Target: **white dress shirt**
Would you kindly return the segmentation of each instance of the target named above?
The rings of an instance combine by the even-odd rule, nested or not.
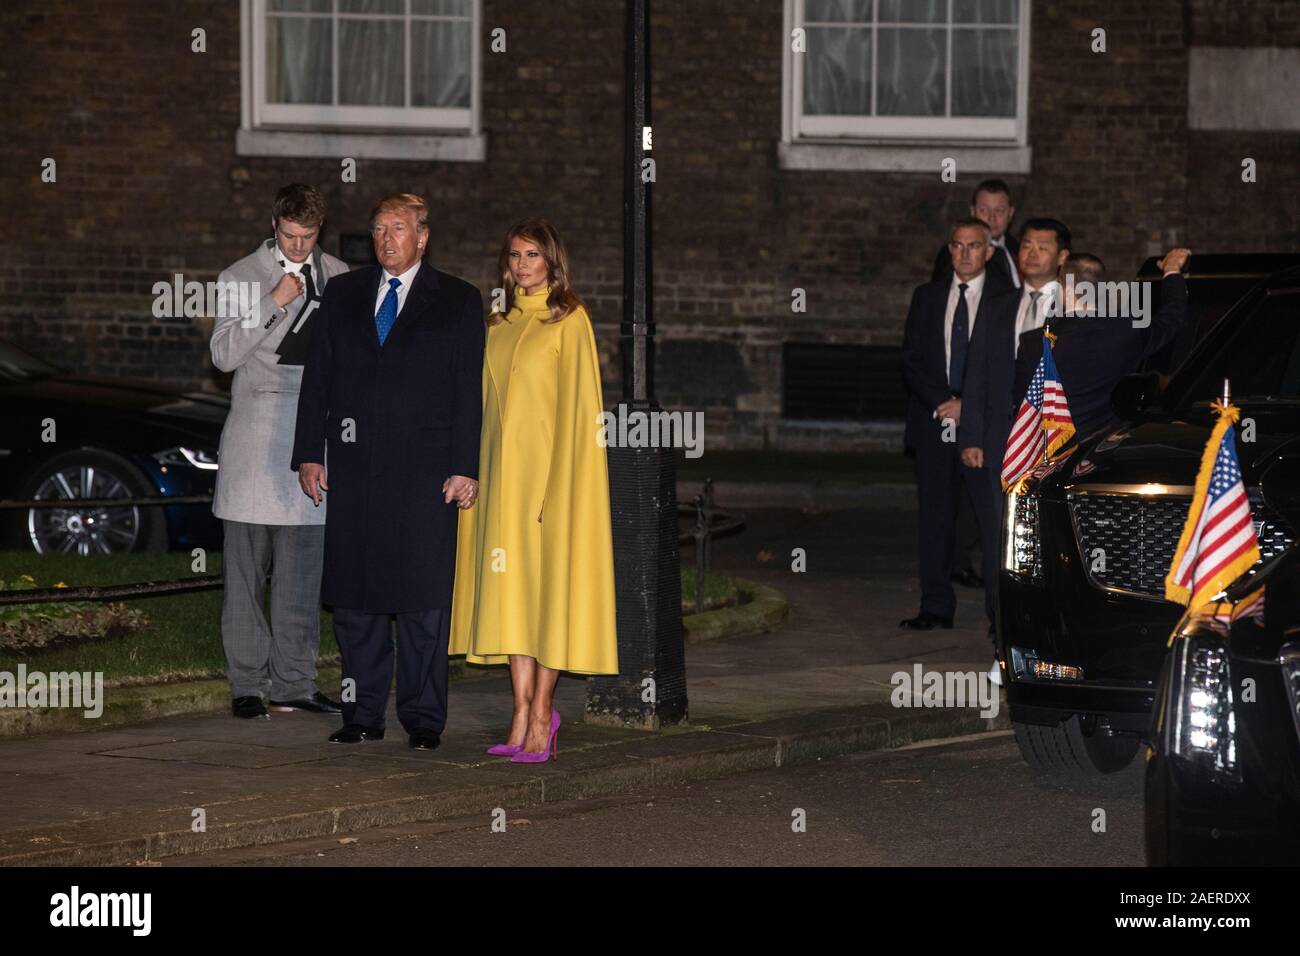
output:
[[[1060,283],[1055,278],[1038,289],[1032,289],[1027,285],[1023,286],[1022,296],[1017,315],[1014,348],[1018,354],[1020,337],[1023,333],[1041,327],[1047,314],[1049,299],[1060,301],[1062,293]],[[1031,311],[1031,293],[1036,291],[1042,294]]]
[[[959,299],[961,281],[954,273],[951,284],[945,312],[944,327],[945,355],[945,371],[951,368],[951,353],[952,331],[955,314]],[[967,331],[968,341],[973,332],[986,273],[985,269],[966,282],[967,286],[965,294],[968,312],[968,326]]]
[[[286,255],[277,243],[274,250],[274,255],[286,274],[300,274],[303,266],[311,261],[311,257],[301,263],[295,262]]]
[[[1016,288],[1021,288],[1022,284],[1021,280],[1019,276],[1015,258],[1006,247],[1005,235],[991,241],[997,251],[993,254],[1005,257],[1010,275]]]
[[[397,316],[401,313],[407,294],[422,263],[418,259],[415,264],[399,276],[400,284],[397,288]],[[384,269],[383,278],[378,290],[374,311],[376,316],[390,288],[389,283],[393,276]]]

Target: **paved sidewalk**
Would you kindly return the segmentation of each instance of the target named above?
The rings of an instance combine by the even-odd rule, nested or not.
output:
[[[500,740],[509,716],[509,688],[505,678],[461,682],[451,687],[450,720],[442,747],[431,754],[412,752],[392,713],[388,740],[351,747],[326,743],[338,719],[298,713],[245,722],[223,715],[175,718],[106,731],[0,742],[0,863],[123,864],[219,848],[351,832],[371,827],[476,813],[502,808],[510,815],[539,803],[638,790],[853,750],[894,746],[917,739],[990,729],[975,709],[898,709],[890,704],[890,675],[920,662],[927,670],[986,670],[992,659],[975,592],[962,592],[959,616],[972,626],[923,635],[898,630],[897,619],[915,613],[914,517],[879,511],[808,514],[784,510],[752,516],[745,533],[715,543],[716,567],[780,589],[792,599],[787,625],[768,634],[687,647],[690,724],[655,734],[582,724],[584,682],[562,678],[556,696],[563,717],[557,762],[528,767],[484,755],[485,747]],[[804,548],[808,571],[790,571],[791,549]],[[196,832],[199,808],[207,828]],[[995,724],[1006,726],[1004,709]]]

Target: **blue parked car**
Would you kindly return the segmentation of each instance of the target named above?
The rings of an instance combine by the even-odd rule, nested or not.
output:
[[[136,551],[220,547],[222,529],[209,504],[94,506],[77,505],[77,500],[211,495],[215,485],[219,439],[230,401],[224,396],[182,391],[153,383],[70,374],[5,342],[0,342],[0,500],[58,499],[67,503],[55,508],[0,510],[0,546],[46,553],[106,554]]]

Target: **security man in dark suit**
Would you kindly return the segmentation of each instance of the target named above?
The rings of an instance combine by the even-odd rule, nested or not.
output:
[[[900,621],[900,626],[920,630],[952,627],[956,603],[952,582],[953,542],[958,502],[976,478],[960,465],[956,432],[962,416],[962,398],[971,334],[986,319],[989,297],[985,289],[987,260],[994,254],[988,224],[972,217],[958,222],[951,229],[949,247],[953,277],[919,286],[914,292],[906,322],[903,347],[904,378],[910,391],[904,445],[915,454],[920,505],[920,548],[921,606],[917,616]]]
[[[1073,253],[1064,266],[1063,315],[1047,319],[1054,336],[1053,355],[1075,427],[1076,441],[1117,422],[1109,398],[1122,376],[1136,371],[1143,359],[1161,349],[1177,336],[1187,315],[1187,285],[1181,274],[1190,256],[1188,248],[1172,248],[1158,264],[1162,272],[1161,307],[1154,317],[1134,315],[1131,295],[1127,315],[1108,314],[1107,301],[1098,285],[1104,281],[1104,265],[1097,256]],[[1042,352],[1042,327],[1022,333],[1017,354],[1012,403],[1018,407],[1027,391]],[[1091,289],[1087,303],[1079,301],[1086,282]]]
[[[970,215],[986,223],[991,229],[993,252],[987,266],[986,291],[998,293],[1021,286],[1017,262],[1019,243],[1009,231],[1015,212],[1008,185],[1002,179],[985,179],[976,186],[971,200]],[[932,273],[932,281],[942,281],[951,278],[954,269],[947,245],[937,252]]]
[[[977,478],[971,490],[981,534],[987,611],[992,629],[993,599],[1000,551],[999,536],[1003,499],[1000,478],[1004,451],[1014,412],[1013,398],[1017,340],[1021,331],[1040,327],[1060,297],[1059,272],[1068,257],[1072,238],[1068,227],[1054,219],[1029,219],[1021,231],[1018,264],[1023,286],[991,301],[989,321],[978,327],[972,337],[966,383],[965,410],[958,435],[962,462]]]
[[[977,185],[972,195],[970,215],[989,224],[995,249],[986,269],[985,295],[1000,295],[1019,287],[1020,281],[1015,259],[1019,248],[1016,238],[1008,233],[1015,211],[1007,184],[1002,179],[985,179]],[[972,567],[971,556],[981,541],[972,497],[964,493],[959,503],[953,565],[954,569],[953,582],[968,587],[983,587],[982,577]],[[932,272],[932,281],[948,281],[953,275],[950,253],[946,245],[938,251]]]

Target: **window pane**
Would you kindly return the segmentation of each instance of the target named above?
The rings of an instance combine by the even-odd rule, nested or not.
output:
[[[870,28],[808,28],[808,51],[804,56],[803,112],[810,115],[870,115],[871,33]]]
[[[279,103],[332,104],[332,45],[331,20],[324,18],[295,18],[268,17],[266,44],[267,67],[266,94],[268,102]]]
[[[339,13],[399,14],[405,14],[405,0],[339,0]]]
[[[895,29],[881,28],[879,32],[878,45],[879,67],[877,74],[877,115],[906,116],[943,116],[945,112],[945,45],[946,29]]]
[[[471,6],[471,0],[412,0],[412,13],[418,15],[459,16],[470,17],[472,13]]]
[[[1013,24],[1018,22],[1018,0],[954,0],[953,11],[953,21],[959,23]]]
[[[405,106],[404,74],[403,21],[356,20],[340,19],[339,24],[339,103],[346,105],[372,105]]]
[[[442,21],[413,21],[411,57],[412,67],[412,105],[419,107],[470,107],[470,67],[471,45],[470,23],[466,21]]]
[[[872,0],[806,0],[805,11],[805,22],[851,22],[870,23],[872,18]]]
[[[952,44],[953,66],[952,93],[952,116],[1012,117],[1016,115],[1017,31],[1002,29],[963,29],[953,31]]]
[[[920,22],[931,23],[947,21],[947,0],[879,0],[879,22],[898,22],[905,23]]]
[[[332,13],[332,0],[268,0],[268,10],[275,12],[307,12]]]

